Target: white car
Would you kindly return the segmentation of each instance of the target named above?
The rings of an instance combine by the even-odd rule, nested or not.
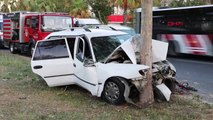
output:
[[[100,29],[105,29],[117,31],[121,31],[129,34],[132,36],[136,35],[135,30],[132,28],[128,26],[116,24],[109,24],[105,25],[94,25],[89,27],[95,27],[97,30],[97,28]]]
[[[116,24],[108,24],[108,25],[111,29],[120,31],[125,32],[133,36],[136,34],[134,29],[128,26]]]
[[[130,40],[128,40],[132,37],[128,34],[123,32],[117,31],[98,29],[91,29],[73,28],[75,29],[52,33],[46,37],[46,40],[40,41],[36,44],[34,53],[32,57],[31,64],[32,69],[34,73],[42,77],[46,82],[49,87],[68,85],[76,84],[84,88],[90,92],[93,96],[102,97],[109,103],[114,104],[120,104],[126,101],[130,101],[130,96],[131,92],[136,90],[147,82],[144,77],[148,68],[150,67],[137,63],[135,52],[133,48]]]
[[[101,25],[101,23],[98,19],[92,18],[74,18],[74,22],[76,27],[90,26],[99,25]]]

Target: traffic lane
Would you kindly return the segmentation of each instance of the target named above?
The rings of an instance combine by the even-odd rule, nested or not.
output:
[[[176,68],[177,72],[176,79],[179,81],[186,81],[190,83],[188,84],[198,89],[198,92],[197,92],[205,101],[213,103],[213,63],[211,62],[206,62],[194,60],[190,60],[173,58],[168,58],[168,59]]]

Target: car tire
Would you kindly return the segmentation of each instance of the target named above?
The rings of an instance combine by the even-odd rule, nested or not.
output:
[[[29,56],[32,56],[35,49],[35,45],[33,44],[31,44],[30,47],[29,52]]]
[[[15,44],[14,43],[10,43],[9,45],[9,49],[12,54],[15,54],[17,52],[15,48]]]
[[[106,82],[104,88],[102,95],[102,98],[108,103],[116,105],[119,105],[125,102],[124,93],[125,89],[125,85],[117,78],[112,78]]]

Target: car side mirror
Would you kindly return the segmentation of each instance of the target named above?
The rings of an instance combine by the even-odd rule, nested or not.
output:
[[[75,27],[80,27],[79,21],[76,21],[75,23]]]
[[[86,58],[83,63],[84,63],[84,66],[87,67],[91,67],[95,66],[94,61],[91,59]]]

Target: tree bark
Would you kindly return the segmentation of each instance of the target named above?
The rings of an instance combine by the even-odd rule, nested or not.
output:
[[[141,107],[145,107],[153,103],[154,102],[154,98],[152,84],[152,14],[153,0],[141,0],[145,2],[143,2],[141,18],[142,21],[141,32],[142,37],[140,51],[141,59],[141,63],[146,65],[150,67],[146,76],[147,82],[147,83],[142,89],[140,94],[140,98],[139,105],[140,103]]]
[[[126,25],[127,25],[127,7],[128,1],[127,0],[123,0],[123,5],[124,11],[123,15],[124,19],[123,24]]]

